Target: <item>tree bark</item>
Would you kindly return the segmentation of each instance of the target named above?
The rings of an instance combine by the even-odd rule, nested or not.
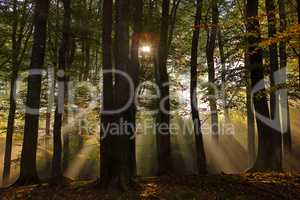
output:
[[[176,20],[177,12],[179,5],[181,1],[182,0],[173,0],[173,3],[170,15],[170,23],[169,23],[170,25],[168,37],[168,54],[169,52],[169,51],[172,45],[172,41],[175,29]]]
[[[12,24],[12,54],[11,58],[12,62],[12,71],[10,85],[10,99],[9,112],[7,124],[7,128],[5,151],[4,159],[3,176],[3,185],[9,184],[8,183],[10,178],[11,156],[12,150],[12,146],[14,127],[15,118],[16,104],[15,98],[16,96],[16,81],[19,67],[17,63],[18,56],[17,37],[17,33],[18,23],[16,13],[17,15],[17,2],[18,1],[14,0],[13,5],[13,12],[15,17]]]
[[[133,21],[133,33],[131,51],[131,61],[132,65],[128,70],[130,76],[134,83],[134,87],[133,96],[135,99],[136,95],[136,89],[139,83],[139,72],[140,68],[139,59],[138,55],[139,53],[140,38],[139,37],[142,32],[143,18],[143,0],[135,0],[134,4]],[[131,133],[132,138],[130,141],[130,151],[131,173],[134,177],[136,174],[136,145],[135,141],[136,127],[136,110],[135,101],[131,101],[130,114],[130,119],[129,121],[132,126],[132,135]]]
[[[250,71],[246,69],[249,65],[249,61],[248,60],[249,56],[247,54],[247,49],[245,49],[245,58],[244,56],[246,71],[246,96],[247,116],[247,139],[248,145],[247,143],[248,149],[248,163],[250,168],[254,165],[256,158],[255,138],[255,118],[254,113],[252,109],[252,104],[251,91],[252,87],[251,80],[251,76]],[[243,16],[245,25],[247,24],[246,9],[246,5],[244,8]],[[244,0],[243,2],[245,6],[246,4],[246,0]]]
[[[13,70],[13,72],[10,85],[10,103],[8,119],[7,124],[7,131],[5,147],[4,163],[3,172],[3,185],[7,185],[9,181],[10,177],[11,160],[12,146],[13,137],[14,127],[15,116],[16,106],[15,95],[16,97],[16,77],[17,75],[16,70]]]
[[[226,59],[224,51],[224,44],[222,32],[220,26],[217,31],[218,45],[220,54],[221,68],[221,76],[222,86],[223,100],[224,118],[224,126],[223,131],[225,135],[226,133],[225,134],[226,129],[226,124],[230,121],[229,116],[229,111],[227,103],[227,99],[226,80]]]
[[[110,160],[114,160],[112,171],[112,176],[111,178],[112,184],[116,184],[121,189],[126,191],[129,186],[131,177],[131,173],[130,165],[131,167],[130,156],[130,134],[128,134],[128,127],[124,127],[124,122],[127,123],[130,121],[130,106],[126,109],[126,104],[132,94],[129,87],[129,83],[127,79],[120,74],[116,74],[115,77],[115,110],[122,109],[114,115],[114,122],[119,125],[119,129],[118,134],[112,136],[112,148],[115,152],[111,154]],[[116,69],[128,75],[129,69],[129,14],[129,0],[117,0],[116,3],[116,47],[115,62],[116,60]]]
[[[20,174],[19,178],[15,184],[18,185],[25,185],[39,182],[36,165],[36,159],[37,145],[39,122],[39,112],[30,112],[34,109],[38,110],[40,107],[41,81],[41,73],[37,75],[30,72],[28,79],[28,88],[26,106],[25,121],[24,136],[22,149],[21,160]],[[47,29],[47,23],[50,0],[35,0],[34,21],[34,28],[33,45],[31,59],[31,63],[29,69],[32,70],[40,70],[43,68],[45,52]]]
[[[247,133],[248,151],[248,160],[249,166],[253,166],[255,161],[256,156],[255,145],[255,119],[254,114],[252,109],[251,92],[251,80],[250,75],[248,72],[246,78],[247,78],[246,95],[247,116]],[[247,56],[245,59],[245,62],[247,62]]]
[[[287,127],[286,128],[282,134],[283,134],[283,139],[284,155],[286,158],[286,160],[289,164],[289,156],[291,155],[292,151],[292,141],[291,134],[290,119],[289,106],[288,95],[286,98],[282,97],[281,101],[285,101],[281,107],[283,114],[283,116],[287,115],[287,118],[282,118],[282,121],[283,127]],[[286,42],[284,41],[280,41],[279,46],[280,67],[280,68],[285,70],[285,73],[287,73],[287,59],[286,46]],[[280,27],[280,32],[282,32],[286,31],[286,26],[287,22],[286,21],[285,0],[280,0],[278,1],[279,7]],[[285,80],[287,75],[288,74],[285,74]]]
[[[102,112],[112,110],[113,98],[113,78],[112,73],[108,73],[113,69],[112,62],[112,27],[113,21],[112,17],[113,9],[113,0],[103,0],[103,4],[102,31],[102,40],[103,74],[103,99],[101,119],[101,129],[100,136],[101,134],[100,148],[100,178],[102,186],[107,186],[109,179],[110,174],[109,171],[109,161],[108,159],[110,136],[109,130],[105,131],[109,124],[112,120],[112,116],[106,113]]]
[[[300,0],[297,0],[297,16],[298,26],[300,23]],[[300,87],[300,52],[298,54],[298,67],[299,71],[298,69],[299,75],[298,73],[299,83],[299,89]],[[300,47],[299,50],[300,51]]]
[[[54,70],[53,70],[50,68],[48,68],[47,76],[48,82],[48,92],[47,97],[48,103],[46,115],[46,128],[45,132],[46,136],[50,136],[51,126],[51,120],[52,110],[54,95],[54,89],[55,85],[54,76]]]
[[[116,67],[115,82],[113,98],[113,109],[116,113],[110,116],[109,122],[114,122],[114,125],[118,126],[116,131],[109,130],[105,138],[102,143],[104,144],[102,151],[105,157],[100,161],[104,160],[103,170],[104,178],[102,182],[105,187],[111,187],[123,190],[127,190],[131,181],[132,173],[131,175],[130,148],[130,136],[128,128],[130,128],[124,124],[130,122],[130,106],[124,106],[128,103],[131,93],[128,80],[120,73],[126,73],[128,76],[129,60],[129,0],[116,0],[116,32],[115,38],[116,50],[115,59]],[[111,22],[112,18],[110,13],[104,13],[104,26],[103,26],[105,33],[103,37],[106,46],[111,50],[111,25],[105,23]],[[104,2],[105,8],[110,9],[112,2]],[[111,66],[111,60],[104,59],[107,68]],[[111,93],[106,97],[112,98]],[[106,76],[104,82],[108,80]],[[105,116],[104,120],[107,120],[107,116]]]
[[[279,100],[279,96],[277,93],[277,86],[275,82],[275,76],[274,78],[275,73],[279,68],[278,60],[278,56],[277,43],[272,43],[274,44],[269,45],[269,65],[271,85],[270,108],[270,113],[271,119],[275,120],[276,110],[278,110],[278,115],[279,113],[280,107]],[[281,170],[282,168],[282,142],[281,131],[274,129],[273,131],[272,138],[273,155],[274,161],[273,159],[275,169]],[[269,38],[275,37],[276,33],[276,21],[275,4],[273,0],[265,0],[267,16],[268,26],[268,34]],[[278,120],[278,124],[280,124],[280,116],[278,116],[279,122]]]
[[[155,62],[156,72],[157,72],[156,81],[158,85],[160,93],[160,101],[159,108],[157,116],[156,133],[157,148],[158,168],[157,175],[164,175],[168,174],[172,172],[171,147],[169,127],[170,123],[170,116],[169,87],[169,79],[167,69],[168,45],[168,36],[169,18],[169,14],[170,0],[162,0],[162,12],[160,34],[160,38],[158,50],[158,54]]]
[[[207,28],[207,38],[206,53],[208,69],[208,80],[210,84],[208,89],[209,99],[209,103],[211,115],[211,128],[212,134],[214,139],[218,139],[218,134],[219,130],[218,123],[218,116],[216,92],[212,86],[211,85],[216,83],[215,82],[215,73],[214,56],[216,37],[217,36],[218,22],[219,15],[217,2],[218,1],[214,0],[212,2],[212,20],[211,29]]]
[[[253,89],[261,80],[264,85],[264,71],[263,64],[262,49],[258,45],[261,39],[260,34],[260,29],[258,17],[258,0],[246,0],[246,18],[247,16],[246,28],[248,35],[246,39],[247,43],[247,49],[246,54],[247,58],[246,62],[246,69],[249,71],[251,80],[251,92]],[[257,113],[258,113],[264,116],[268,119],[270,119],[270,115],[265,87],[263,87],[260,91],[253,94],[253,102],[255,111],[256,121],[258,133],[258,151],[256,160],[254,166],[248,171],[270,171],[274,170],[274,164],[272,156],[273,152],[272,143],[272,136],[273,132],[272,128],[268,126],[258,117]]]
[[[196,148],[196,157],[198,172],[198,174],[205,174],[207,173],[206,162],[206,157],[204,148],[203,139],[201,128],[201,123],[199,115],[198,103],[197,94],[197,77],[198,79],[197,68],[198,48],[200,37],[199,39],[200,32],[201,14],[202,4],[202,0],[197,0],[196,11],[196,12],[193,35],[191,53],[191,67],[190,74],[191,78],[190,87],[190,95],[191,111],[194,128]]]
[[[12,69],[10,84],[10,102],[8,118],[7,125],[7,131],[5,151],[4,159],[3,178],[3,184],[7,184],[9,180],[10,171],[11,163],[11,156],[13,136],[15,119],[16,105],[15,96],[16,98],[16,82],[18,74],[19,68],[24,58],[25,53],[27,48],[28,42],[32,34],[32,25],[27,20],[29,16],[26,6],[29,4],[26,1],[22,2],[23,6],[21,6],[20,2],[14,0],[12,4],[13,8],[12,7],[14,19],[12,21],[12,33],[11,37],[12,47],[11,59]],[[30,25],[30,31],[26,32],[25,27]]]
[[[65,94],[66,77],[65,72],[66,68],[68,65],[69,48],[70,40],[71,16],[71,0],[63,0],[64,11],[63,34],[61,44],[59,51],[59,61],[58,84],[58,98],[56,104],[55,116],[54,120],[53,139],[53,148],[52,173],[52,180],[54,183],[58,183],[63,180],[62,159],[62,121],[64,110],[64,104],[66,95]]]

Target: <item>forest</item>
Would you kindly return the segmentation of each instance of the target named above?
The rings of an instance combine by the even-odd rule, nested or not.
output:
[[[299,199],[300,189],[300,0],[0,0],[0,199],[152,199],[184,200],[207,199]]]

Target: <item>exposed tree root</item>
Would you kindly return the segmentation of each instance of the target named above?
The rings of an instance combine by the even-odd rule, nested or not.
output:
[[[10,186],[11,187],[25,186],[30,185],[40,184],[40,178],[39,180],[38,176],[20,176],[15,183]]]

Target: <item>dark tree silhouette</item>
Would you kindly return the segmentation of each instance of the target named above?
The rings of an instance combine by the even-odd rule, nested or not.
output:
[[[21,64],[24,58],[24,55],[26,51],[27,45],[28,47],[28,42],[32,34],[32,26],[30,22],[26,22],[29,17],[29,13],[27,10],[27,6],[28,6],[27,2],[22,2],[23,5],[21,7],[20,3],[14,0],[12,4],[13,7],[12,10],[14,18],[13,18],[11,26],[12,30],[11,39],[11,61],[12,71],[10,77],[10,84],[9,109],[7,125],[7,130],[5,150],[4,158],[3,177],[3,184],[7,184],[10,176],[11,160],[12,147],[14,128],[15,121],[16,103],[16,83],[19,70]],[[28,33],[25,32],[26,26],[30,26],[30,32]],[[19,20],[21,17],[22,21],[20,23]]]
[[[132,18],[133,24],[133,32],[131,48],[131,67],[129,67],[128,72],[134,84],[134,89],[133,93],[135,98],[136,91],[137,93],[136,89],[139,83],[139,72],[140,68],[139,59],[139,55],[140,35],[142,34],[143,18],[143,0],[137,0],[133,1],[133,16],[132,14],[133,20]],[[130,167],[132,175],[136,175],[136,145],[135,141],[136,115],[136,110],[135,101],[131,101],[131,106],[129,112],[130,112],[130,116],[129,121],[133,128],[131,136],[132,135],[133,136],[131,140],[130,141],[130,155],[131,167]]]
[[[198,103],[197,94],[197,80],[198,76],[197,69],[198,64],[197,63],[198,53],[198,49],[199,41],[201,16],[202,4],[202,0],[197,0],[196,11],[196,12],[193,35],[191,53],[191,68],[190,73],[191,77],[190,88],[190,92],[191,112],[193,121],[195,137],[196,147],[196,159],[197,163],[198,171],[199,174],[203,174],[207,173],[206,164],[206,157],[204,148],[203,139],[201,128],[201,123],[199,115]]]
[[[60,183],[63,179],[62,160],[62,121],[64,110],[65,95],[65,91],[66,79],[65,70],[68,64],[69,48],[70,41],[71,9],[71,0],[63,0],[64,12],[63,32],[62,37],[61,45],[59,51],[59,61],[58,84],[58,96],[56,104],[55,116],[54,120],[53,139],[53,148],[52,173],[52,182]]]
[[[246,62],[246,67],[250,74],[251,82],[251,91],[259,83],[264,83],[264,72],[262,50],[258,45],[261,39],[260,33],[260,29],[258,17],[258,0],[252,1],[246,0],[246,14],[247,20],[246,27],[248,35],[247,36],[247,49],[246,54],[247,58],[245,64]],[[254,165],[249,171],[270,171],[277,170],[277,166],[274,162],[274,153],[273,142],[272,137],[273,139],[274,130],[270,127],[256,115],[256,120],[258,136],[258,151],[256,160]],[[260,114],[264,116],[268,119],[270,119],[270,115],[265,87],[262,85],[262,89],[254,94],[253,95],[253,101],[255,112]]]
[[[297,0],[297,14],[298,26],[300,23],[300,0]],[[299,75],[298,73],[299,78],[298,76],[299,80],[299,89],[300,87],[300,51],[298,54],[298,69]]]
[[[7,129],[6,142],[4,159],[3,178],[3,184],[7,184],[9,180],[10,172],[11,161],[12,145],[14,126],[16,107],[16,102],[14,98],[15,98],[16,94],[16,82],[18,71],[19,66],[17,64],[18,49],[17,44],[17,33],[18,23],[16,14],[17,12],[17,1],[15,0],[13,2],[13,12],[15,17],[12,24],[12,70],[10,86],[10,103],[8,119],[7,124]]]
[[[282,133],[283,135],[283,142],[285,155],[288,159],[292,151],[292,140],[291,135],[290,116],[289,107],[288,96],[285,100],[284,98],[285,103],[284,103],[286,107],[282,107],[284,113],[286,114],[287,118],[282,118],[283,126],[287,127],[286,131]],[[286,17],[285,0],[280,0],[278,1],[279,7],[280,27],[280,32],[282,32],[286,31],[286,23],[287,25]],[[287,66],[287,58],[286,45],[286,41],[280,41],[279,46],[280,67],[282,69],[286,68]],[[284,70],[287,72],[287,69]]]
[[[170,122],[170,118],[169,85],[169,79],[167,69],[168,45],[168,36],[170,0],[162,0],[162,11],[160,32],[160,36],[159,45],[157,53],[158,53],[155,63],[156,71],[156,81],[159,88],[160,94],[160,103],[158,112],[157,116],[156,133],[157,148],[158,168],[157,175],[164,175],[169,173],[172,171],[171,156],[171,148],[169,126]]]
[[[115,46],[115,68],[118,70],[115,74],[115,81],[113,98],[113,109],[115,113],[112,116],[111,122],[118,125],[118,129],[117,133],[109,132],[104,140],[104,146],[102,151],[105,155],[104,170],[103,185],[106,187],[118,188],[125,191],[130,186],[131,178],[133,176],[131,168],[130,139],[131,135],[127,133],[131,132],[130,131],[128,126],[124,125],[124,122],[131,123],[131,106],[125,106],[133,95],[134,95],[128,79],[122,74],[128,74],[129,70],[129,14],[129,0],[117,0],[115,3],[116,13]],[[104,28],[106,32],[105,37],[109,40],[108,34],[111,33],[107,24],[104,24]],[[105,40],[107,47],[112,44]],[[107,3],[106,7],[109,8],[111,4]],[[106,16],[105,19],[109,20],[110,16]]]
[[[40,107],[41,81],[41,70],[39,74],[34,74],[34,70],[40,70],[43,68],[45,52],[47,29],[47,22],[50,0],[34,0],[35,5],[34,14],[34,26],[33,45],[31,57],[30,71],[28,79],[28,88],[26,105],[25,122],[24,134],[22,150],[21,159],[20,177],[15,184],[18,185],[25,185],[39,182],[36,165],[36,159],[37,145],[39,122],[39,112],[32,112],[32,109],[38,110]]]
[[[276,71],[279,69],[277,43],[272,43],[269,47],[269,62],[270,76],[272,91],[271,89],[270,100],[270,115],[271,119],[275,119],[276,110],[278,110],[279,112],[280,106],[279,101],[279,97],[276,93],[277,91],[276,87],[275,78],[274,76]],[[273,162],[275,167],[275,169],[281,169],[282,163],[282,145],[281,132],[274,129],[272,134],[273,152],[274,158]],[[265,2],[267,15],[268,27],[268,35],[270,39],[276,35],[276,23],[275,4],[273,0],[266,0]],[[280,120],[278,122],[280,125]]]
[[[215,82],[216,77],[214,60],[214,55],[216,43],[217,31],[218,31],[219,17],[218,5],[216,0],[212,0],[211,2],[212,16],[212,22],[210,30],[208,27],[207,32],[207,33],[206,55],[208,68],[208,79],[210,84],[214,84]],[[216,93],[215,88],[210,85],[208,87],[209,103],[211,115],[211,130],[214,138],[218,140],[218,134],[219,130],[218,123],[218,115],[217,104]]]
[[[101,131],[100,136],[101,134],[100,153],[100,174],[101,184],[105,187],[108,183],[110,174],[109,171],[109,167],[111,167],[108,160],[109,156],[109,145],[111,134],[110,136],[109,131],[104,131],[108,127],[110,122],[112,122],[112,116],[106,113],[104,115],[103,111],[111,111],[113,103],[113,82],[112,73],[109,73],[110,70],[112,70],[112,28],[113,20],[112,16],[113,10],[113,0],[103,0],[102,35],[102,41],[103,63],[103,99],[101,119]]]

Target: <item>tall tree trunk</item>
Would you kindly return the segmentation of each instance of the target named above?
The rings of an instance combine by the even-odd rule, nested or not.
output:
[[[260,29],[258,17],[258,0],[246,0],[246,18],[247,16],[246,28],[248,35],[247,40],[247,49],[246,54],[247,58],[245,63],[246,65],[246,69],[249,71],[251,80],[251,89],[252,93],[255,87],[261,80],[264,85],[264,71],[263,64],[262,49],[258,45],[261,39],[260,34]],[[258,151],[256,160],[254,166],[248,171],[268,171],[273,170],[272,149],[272,137],[273,131],[270,127],[266,125],[264,121],[258,117],[258,113],[264,116],[268,119],[270,119],[270,113],[268,108],[268,104],[265,87],[263,85],[260,91],[253,94],[253,102],[255,111],[256,121],[258,133]]]
[[[67,73],[66,75],[64,85],[64,91],[65,89],[64,96],[64,106],[63,125],[66,124],[68,124],[69,120],[70,111],[69,106],[70,102],[69,101],[69,91],[72,91],[72,89],[69,84],[70,77]],[[68,168],[70,157],[70,137],[72,133],[67,133],[63,134],[63,159],[62,163],[63,171],[64,171]],[[70,41],[68,61],[68,66],[70,69],[74,61],[75,51],[76,47],[75,42],[73,37],[72,39],[72,33],[70,36]]]
[[[13,72],[10,85],[10,103],[8,119],[7,124],[7,130],[5,148],[4,162],[3,175],[3,185],[7,185],[9,181],[10,177],[11,160],[12,146],[13,137],[14,127],[15,115],[16,107],[16,103],[15,99],[16,95],[16,81],[17,75],[16,70],[13,70]]]
[[[226,81],[226,59],[224,51],[224,43],[221,28],[219,27],[217,31],[218,45],[220,54],[221,68],[221,76],[222,86],[223,100],[224,118],[224,129],[223,127],[224,133],[226,130],[226,124],[230,121],[229,116],[229,112],[227,102],[227,98]]]
[[[247,143],[248,149],[248,164],[250,168],[254,165],[256,158],[255,138],[255,117],[252,108],[251,90],[252,88],[251,80],[251,76],[250,71],[246,69],[246,94],[246,98],[247,116],[247,139],[248,145]],[[248,57],[247,53],[247,49],[245,49],[245,56],[244,54],[245,66],[247,68],[249,65]],[[245,26],[247,23],[246,10],[246,6],[244,6],[244,10],[243,15]],[[243,4],[246,5],[246,0],[243,0]]]
[[[89,30],[86,31],[85,46],[85,67],[84,80],[87,81],[89,77],[89,73],[91,68],[90,63],[90,58],[91,56],[90,57],[91,52],[90,54],[91,49],[90,40],[90,35],[91,35],[89,31]],[[88,22],[87,25],[88,26],[89,26]]]
[[[106,159],[105,163],[107,168],[107,175],[103,181],[104,186],[109,186],[123,190],[127,190],[130,184],[132,173],[131,175],[130,148],[130,132],[126,124],[130,121],[130,106],[127,105],[131,94],[129,81],[121,74],[125,73],[128,74],[129,66],[129,0],[117,0],[116,3],[116,37],[115,35],[116,52],[115,56],[116,66],[114,100],[114,111],[118,113],[112,115],[112,122],[119,127],[118,128],[117,132],[109,132],[106,139],[108,141],[108,145],[104,144],[105,151],[107,151]]]
[[[13,12],[15,17],[14,18],[12,24],[12,54],[11,58],[12,62],[12,71],[10,85],[10,103],[8,119],[7,124],[7,130],[5,148],[4,162],[3,173],[3,185],[7,185],[10,178],[11,159],[12,147],[15,117],[16,105],[15,96],[16,98],[16,82],[18,71],[19,66],[18,65],[18,58],[17,37],[17,33],[18,23],[16,13],[17,15],[17,1],[15,0],[13,2]]]
[[[157,75],[156,77],[156,81],[158,85],[160,93],[160,101],[159,108],[157,116],[156,133],[157,148],[158,168],[157,175],[164,175],[172,172],[171,147],[169,127],[170,123],[170,116],[169,87],[169,79],[167,70],[168,44],[168,36],[169,18],[169,14],[170,0],[162,0],[162,12],[160,34],[160,39],[159,43],[157,59],[159,59],[155,61]]]
[[[136,89],[139,83],[139,69],[140,67],[138,53],[140,42],[140,37],[139,37],[142,31],[143,5],[143,0],[135,0],[134,4],[133,23],[133,32],[131,51],[132,66],[128,69],[129,74],[132,79],[134,83],[134,98],[136,93]],[[131,167],[130,167],[132,175],[136,175],[136,145],[135,141],[136,121],[136,110],[135,101],[131,101],[130,116],[130,123],[132,126],[133,130],[131,130],[132,132],[132,138],[130,141],[130,155]]]
[[[53,103],[55,82],[54,77],[54,69],[52,68],[48,68],[47,76],[48,80],[48,92],[47,97],[48,103],[46,115],[46,131],[45,129],[46,136],[50,136],[51,123],[51,119],[52,109]]]
[[[15,185],[25,185],[39,182],[36,165],[36,159],[37,145],[39,122],[40,95],[41,93],[41,73],[37,74],[32,74],[35,72],[30,71],[28,79],[28,87],[26,107],[25,120],[24,136],[22,150],[21,159],[20,176]],[[47,29],[47,23],[50,0],[35,0],[34,21],[34,28],[33,45],[31,59],[30,70],[40,70],[43,68],[45,52]],[[32,112],[34,108],[36,112]]]
[[[197,0],[196,11],[196,12],[193,35],[191,53],[191,69],[190,74],[191,78],[190,87],[190,94],[191,112],[193,121],[195,137],[196,149],[196,157],[198,172],[199,174],[203,174],[207,173],[206,164],[206,157],[204,148],[203,139],[201,128],[201,123],[199,115],[198,103],[197,94],[197,80],[198,76],[197,71],[197,66],[198,50],[200,30],[201,16],[202,4],[202,0]]]
[[[247,133],[248,151],[248,160],[249,166],[253,166],[256,157],[255,144],[255,120],[252,108],[251,95],[251,80],[250,75],[248,72],[246,78],[247,78],[246,95],[247,116]],[[247,62],[247,56],[245,59],[245,62]]]
[[[283,133],[283,136],[284,154],[287,160],[286,160],[289,164],[289,157],[292,151],[292,140],[291,136],[290,117],[289,108],[288,95],[286,98],[282,97],[281,96],[281,101],[285,101],[281,107],[283,115],[283,116],[287,116],[282,118]],[[284,41],[280,41],[279,46],[280,67],[282,69],[287,73],[287,59],[286,46],[286,42]],[[278,1],[279,7],[280,27],[280,32],[282,32],[286,31],[286,21],[285,0],[280,0]],[[288,74],[285,74],[285,80],[287,75]]]
[[[112,175],[111,179],[112,183],[116,183],[120,189],[125,190],[129,187],[130,177],[133,174],[130,174],[131,169],[130,168],[131,165],[130,160],[130,135],[128,135],[128,127],[124,127],[124,122],[128,124],[130,117],[130,107],[126,107],[126,103],[128,103],[129,98],[132,94],[129,87],[129,81],[122,75],[116,72],[115,79],[115,110],[120,109],[114,116],[114,122],[119,125],[119,130],[118,134],[112,136],[112,149],[114,152],[109,160],[115,161],[115,165],[112,169]],[[115,56],[116,68],[120,72],[128,74],[129,70],[129,14],[129,0],[117,0],[116,3],[116,47],[116,52]]]
[[[298,24],[300,24],[300,0],[297,0],[297,14]]]
[[[279,96],[277,93],[276,85],[275,80],[275,72],[279,69],[278,60],[278,56],[277,43],[272,43],[274,44],[269,45],[269,64],[270,74],[271,86],[270,109],[270,113],[271,119],[275,120],[275,119],[279,118],[278,124],[280,124],[280,116],[277,117],[274,115],[279,114],[280,107],[279,100]],[[273,131],[272,138],[273,148],[274,161],[273,159],[274,165],[274,169],[279,169],[279,171],[282,167],[282,144],[281,131],[274,129]],[[270,39],[276,35],[276,21],[275,4],[273,0],[266,0],[265,2],[266,6],[268,26],[268,35]],[[278,111],[277,113],[275,112]]]
[[[113,75],[111,71],[113,69],[112,62],[112,27],[113,21],[112,17],[113,9],[113,0],[103,0],[102,35],[102,40],[103,74],[103,99],[101,119],[101,129],[100,136],[101,134],[100,149],[100,175],[101,185],[106,186],[108,185],[110,175],[109,171],[110,165],[109,160],[109,150],[110,146],[109,143],[111,139],[110,131],[107,129],[112,121],[112,115],[107,113],[103,113],[103,111],[107,111],[112,110],[113,100]]]
[[[58,84],[58,96],[56,108],[55,113],[54,125],[53,136],[53,148],[52,173],[52,181],[59,183],[63,179],[62,162],[62,139],[61,135],[62,127],[62,119],[64,111],[65,94],[65,90],[66,78],[65,71],[68,64],[70,38],[71,8],[71,4],[70,0],[63,0],[64,11],[63,34],[61,45],[59,51],[59,61]]]
[[[168,54],[170,49],[171,48],[173,36],[174,35],[175,27],[177,12],[179,5],[181,1],[182,0],[173,0],[173,3],[170,15],[170,20],[169,20],[170,22],[169,23],[170,25],[168,37]]]
[[[48,105],[47,106],[46,116],[45,123],[45,134],[46,136],[50,136],[51,120],[51,115],[52,103],[50,99],[53,94],[54,93],[50,92],[48,94],[47,92],[47,97],[46,97],[48,101],[47,102]],[[47,74],[48,78],[48,91],[51,91],[52,86],[50,80],[52,81],[49,74],[49,69]]]
[[[209,97],[209,101],[211,116],[211,128],[212,134],[215,139],[218,139],[218,134],[219,130],[218,125],[218,114],[217,105],[216,92],[212,86],[215,82],[215,74],[214,55],[216,38],[217,34],[218,24],[218,16],[219,18],[217,0],[213,0],[212,3],[212,22],[210,31],[208,28],[207,40],[206,53],[208,69],[208,80],[211,85],[209,85],[208,91]]]
[[[300,25],[300,0],[297,0],[297,13],[298,25]],[[298,54],[298,67],[299,71],[298,69],[299,75],[298,73],[299,85],[299,89],[300,87],[300,52]],[[300,51],[300,47],[299,50]]]
[[[83,23],[83,24],[86,28],[82,30],[83,40],[83,52],[81,53],[85,54],[83,56],[84,69],[83,78],[84,81],[87,81],[89,77],[90,65],[90,37],[91,35],[90,30],[90,26],[89,19],[86,17],[89,17],[90,11],[91,13],[90,6],[87,4],[90,3],[86,0],[83,0],[84,12],[88,14],[83,15],[86,16],[82,19]]]

